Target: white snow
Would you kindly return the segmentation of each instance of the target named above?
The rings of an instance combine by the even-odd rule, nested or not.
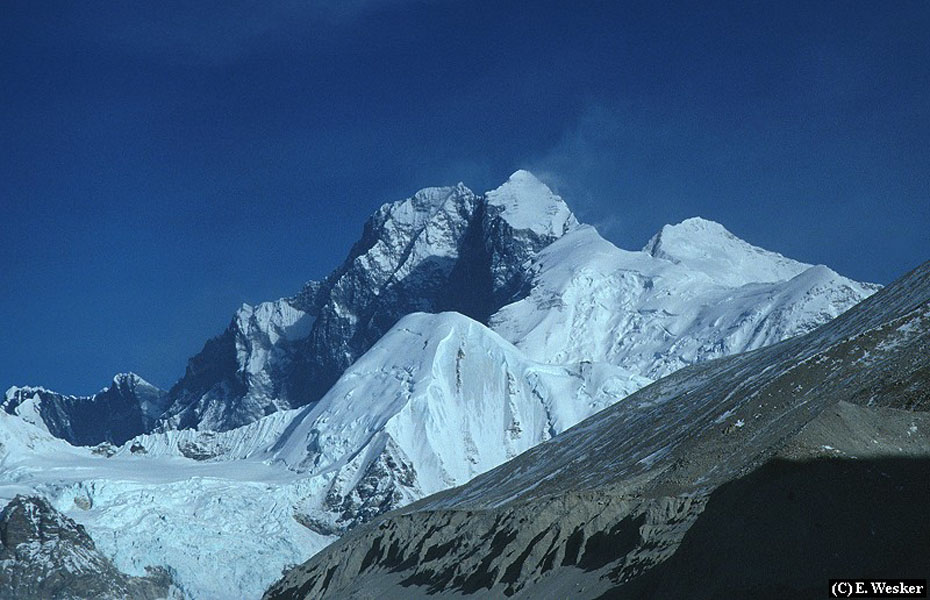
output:
[[[749,283],[785,281],[799,274],[812,266],[785,257],[779,254],[752,245],[735,236],[718,223],[698,217],[692,217],[676,225],[667,225],[649,241],[644,250],[656,258],[661,258],[685,266],[690,270],[708,274],[716,281],[734,287]]]
[[[559,236],[578,224],[574,216],[561,197],[555,194],[531,173],[524,170],[518,170],[502,185],[494,190],[487,192],[486,197],[489,205],[502,208],[502,217],[516,230],[529,230],[541,236]]]
[[[266,370],[266,365],[276,359],[282,352],[281,341],[291,342],[304,338],[309,334],[314,320],[311,316],[295,308],[285,300],[261,303],[254,307],[244,303],[236,313],[237,332],[236,343],[239,367],[253,377],[264,378],[271,376]]]
[[[26,422],[35,426],[48,433],[48,428],[40,412],[42,400],[38,393],[34,393],[33,395],[21,403],[13,409],[13,414],[19,417]],[[12,398],[14,393],[25,388],[14,388],[7,391],[7,399]]]
[[[287,564],[298,563],[328,544],[333,538],[311,532],[292,518],[312,484],[284,470],[251,460],[204,464],[178,457],[96,456],[88,448],[76,448],[0,411],[0,499],[4,504],[20,493],[45,495],[58,509],[85,526],[99,549],[123,571],[143,576],[145,566],[167,565],[175,570],[180,584],[195,598],[258,598]],[[84,510],[75,503],[78,498],[91,501],[91,510]]]
[[[457,485],[496,466],[618,400],[649,381],[607,364],[547,365],[527,360],[519,350],[479,323],[453,312],[434,315],[418,313],[405,317],[347,371],[315,408],[300,415],[276,448],[274,457],[294,469],[318,475],[337,470],[346,483],[341,493],[348,494],[358,472],[364,470],[377,453],[366,450],[380,447],[389,438],[417,474],[416,486],[409,490],[414,498]],[[363,454],[371,458],[357,465],[351,461]]]
[[[716,271],[706,263],[703,271],[647,253],[620,250],[599,236],[591,226],[581,226],[544,248],[530,267],[536,275],[530,296],[504,307],[491,317],[491,327],[536,361],[558,363],[588,360],[611,363],[654,380],[689,364],[757,348],[808,331],[839,314],[875,291],[875,287],[849,280],[822,266],[805,268],[789,279],[769,281],[775,272],[790,276],[782,256],[756,253],[746,242],[732,243],[733,248],[746,250],[753,258],[745,261],[763,279],[757,283],[737,284],[741,279],[723,264]],[[769,259],[769,269],[762,264]]]

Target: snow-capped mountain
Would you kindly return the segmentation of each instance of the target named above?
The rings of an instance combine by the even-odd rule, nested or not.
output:
[[[371,218],[343,265],[322,282],[311,282],[296,296],[240,310],[225,333],[209,342],[170,392],[170,405],[161,423],[166,427],[224,431],[251,422],[274,411],[306,405],[320,399],[342,373],[404,315],[414,312],[456,311],[489,326],[541,362],[608,361],[653,379],[692,363],[766,345],[809,330],[845,310],[877,289],[745,243],[716,223],[696,218],[663,228],[640,253],[619,250],[590,228],[581,226],[563,200],[530,173],[518,170],[501,187],[478,196],[463,185],[421,190],[411,198],[382,206]]]
[[[275,412],[310,404],[322,397],[343,372],[402,317],[413,312],[455,311],[485,323],[536,361],[549,363],[608,362],[653,380],[689,364],[766,345],[806,331],[846,310],[878,287],[845,279],[823,266],[813,267],[747,244],[716,223],[696,218],[663,228],[641,252],[622,251],[600,237],[593,228],[580,225],[564,201],[530,173],[518,170],[501,187],[478,196],[463,185],[420,190],[411,198],[382,206],[369,220],[345,262],[322,282],[310,282],[297,295],[253,306],[242,305],[223,334],[208,341],[164,399],[152,405],[162,414],[120,419],[125,428],[116,436],[111,424],[90,419],[83,434],[70,433],[56,406],[64,401],[46,402],[41,417],[54,435],[82,444],[117,441],[157,428],[223,431],[246,425]],[[7,413],[24,400],[7,399]],[[88,401],[74,399],[70,404],[89,407]]]
[[[516,348],[479,323],[457,313],[415,314],[405,317],[345,372],[333,387],[316,406],[295,417],[288,428],[270,449],[271,459],[320,482],[320,497],[304,503],[304,510],[324,522],[327,530],[340,531],[431,493],[463,483],[547,439],[641,387],[646,380],[607,364],[546,365],[527,360]]]
[[[502,308],[490,318],[490,326],[533,359],[546,362],[606,361],[654,380],[687,365],[764,346],[806,332],[840,314],[878,289],[876,285],[856,283],[822,266],[807,265],[755,247],[736,238],[720,225],[695,217],[675,226],[666,226],[641,252],[622,251],[599,236],[592,227],[581,226],[541,251],[531,265],[533,283],[527,296]]]
[[[564,202],[528,172],[518,171],[501,187],[480,197],[463,185],[423,189],[410,198],[382,206],[365,225],[363,234],[342,266],[321,282],[310,282],[294,297],[277,301],[260,315],[244,306],[225,333],[207,343],[202,353],[191,359],[186,375],[170,390],[171,404],[163,420],[167,427],[192,427],[221,431],[243,425],[281,408],[302,406],[319,399],[351,363],[375,343],[401,317],[414,311],[435,312],[453,310],[483,321],[498,308],[516,297],[526,284],[524,262],[578,223]],[[282,325],[292,332],[283,336],[276,332]],[[287,315],[276,323],[271,316],[276,314]]]
[[[410,198],[382,206],[370,219],[346,261],[324,281],[308,283],[296,296],[239,308],[226,331],[206,344],[171,391],[137,398],[142,426],[116,439],[104,425],[75,430],[72,414],[95,409],[94,399],[44,401],[53,393],[12,389],[1,424],[30,442],[6,443],[0,498],[37,491],[87,528],[101,550],[124,572],[141,575],[145,566],[167,566],[182,589],[195,598],[212,598],[225,589],[240,597],[255,597],[288,565],[305,559],[358,523],[484,473],[679,367],[777,342],[828,321],[875,291],[877,286],[856,283],[823,267],[803,264],[744,243],[716,223],[695,218],[663,229],[642,251],[622,251],[576,220],[564,201],[529,173],[520,170],[498,189],[477,196],[463,185],[422,190]],[[74,448],[48,434],[79,444],[126,441],[120,447]],[[70,407],[65,421],[45,405]]]
[[[106,442],[119,445],[131,438],[149,430],[165,409],[167,401],[166,393],[131,372],[115,375],[111,384],[92,396],[75,396],[59,394],[40,387],[13,387],[7,390],[0,408],[7,413],[17,416],[46,430],[53,435],[76,445],[94,445]]]

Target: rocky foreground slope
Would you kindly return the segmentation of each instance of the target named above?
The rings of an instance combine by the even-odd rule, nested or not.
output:
[[[925,517],[930,504],[930,263],[925,264],[838,318],[808,334],[763,349],[683,369],[465,485],[434,495],[357,529],[280,580],[265,598],[485,597],[550,598],[718,598],[777,592],[785,597],[825,596],[829,577],[927,577],[930,563],[930,527]]]
[[[150,569],[147,577],[133,577],[120,572],[108,559],[99,552],[83,527],[54,509],[47,501],[39,497],[17,496],[0,511],[0,597],[22,600],[150,600],[181,597],[172,584],[170,575],[164,570]]]

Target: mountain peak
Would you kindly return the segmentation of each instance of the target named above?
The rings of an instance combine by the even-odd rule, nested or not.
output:
[[[665,224],[659,232],[654,235],[642,250],[654,256],[659,256],[668,247],[672,247],[686,240],[694,242],[701,238],[720,238],[738,240],[738,238],[718,222],[696,216],[684,220],[676,224]]]
[[[510,175],[507,182],[518,182],[523,181],[533,183],[541,184],[542,182],[531,172],[527,170],[523,169],[518,169]]]
[[[812,266],[785,257],[780,254],[757,247],[736,236],[719,223],[699,217],[692,217],[674,225],[666,225],[644,246],[643,251],[656,258],[661,258],[703,273],[721,284],[734,287],[753,282],[768,282],[787,281]]]
[[[698,216],[694,216],[686,219],[675,225],[667,225],[665,226],[687,231],[704,231],[731,237],[735,237],[732,233],[727,230],[723,225],[715,221]]]
[[[33,394],[42,392],[47,393],[55,393],[43,387],[39,386],[14,386],[9,386],[4,395],[4,399],[8,401],[13,398],[18,394]]]
[[[384,204],[372,217],[372,222],[379,231],[383,232],[384,228],[391,230],[419,230],[427,226],[430,221],[442,213],[454,214],[461,212],[469,213],[476,195],[461,182],[455,185],[442,187],[429,187],[419,190],[411,197]]]
[[[142,384],[151,385],[140,376],[133,372],[121,372],[113,376],[113,384],[119,385],[129,383],[137,384],[142,383]]]
[[[123,393],[138,395],[143,395],[162,394],[163,392],[160,388],[150,383],[135,373],[131,372],[122,372],[114,376],[110,385],[102,389],[97,393],[104,393],[110,390],[118,390]]]
[[[486,193],[488,206],[498,207],[502,218],[516,230],[528,230],[538,235],[558,237],[577,225],[577,220],[562,198],[553,192],[549,187],[528,171],[520,169],[513,173],[503,185]]]
[[[429,211],[434,211],[448,201],[450,197],[456,197],[472,193],[471,191],[462,181],[453,186],[433,187],[423,188],[416,192],[411,199],[411,204],[418,209],[425,209]]]

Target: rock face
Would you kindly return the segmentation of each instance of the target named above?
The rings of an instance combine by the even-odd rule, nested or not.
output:
[[[184,377],[173,386],[168,395],[168,407],[159,420],[160,428],[181,429],[201,427],[212,430],[227,430],[256,421],[262,417],[291,407],[292,387],[289,379],[298,360],[299,344],[312,329],[315,318],[283,299],[278,301],[262,303],[254,307],[244,304],[237,312],[227,330],[221,335],[208,341],[201,353],[190,359]]]
[[[930,262],[925,264],[848,312],[808,334],[763,349],[683,369],[461,487],[436,494],[357,529],[285,577],[268,592],[267,598],[445,597],[466,593],[479,597],[596,598],[734,597],[774,588],[792,598],[824,593],[829,572],[849,564],[876,577],[890,568],[897,577],[926,577],[930,548],[927,524],[930,438]],[[703,587],[709,573],[718,577]]]
[[[94,445],[106,442],[119,445],[133,437],[149,430],[165,408],[167,397],[165,392],[148,383],[134,373],[116,375],[110,386],[91,396],[68,396],[37,387],[9,388],[0,407],[9,414],[16,415],[47,430],[53,435],[76,445]]]
[[[150,600],[181,597],[173,587],[167,571],[152,569],[148,577],[133,577],[120,572],[99,552],[83,527],[55,510],[47,501],[38,497],[17,496],[0,512],[0,597],[21,600],[50,600],[129,599]]]

